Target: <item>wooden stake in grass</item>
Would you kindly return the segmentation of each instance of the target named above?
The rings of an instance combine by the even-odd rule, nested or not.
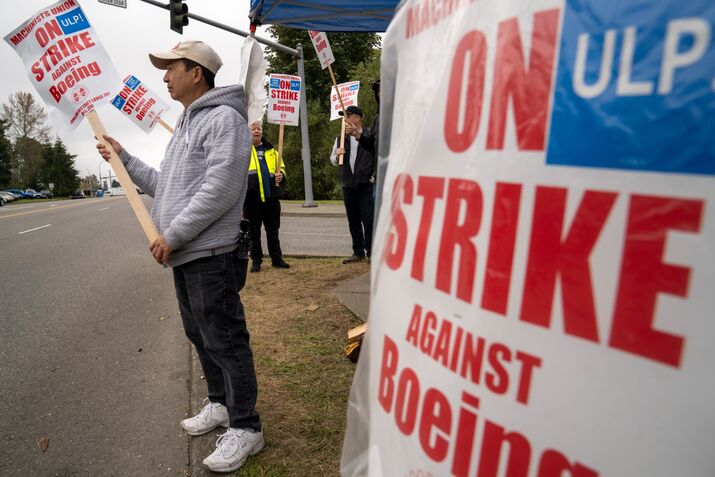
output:
[[[150,243],[154,241],[159,235],[158,231],[138,193],[125,168],[119,157],[109,143],[104,137],[107,133],[96,110],[91,110],[86,116],[97,140],[105,146],[110,153],[110,157],[109,162],[126,193],[130,204],[142,228]]]

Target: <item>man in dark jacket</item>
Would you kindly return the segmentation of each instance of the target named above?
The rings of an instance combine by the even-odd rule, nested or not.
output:
[[[353,255],[342,262],[346,264],[361,261],[371,256],[371,241],[373,228],[375,155],[360,144],[355,137],[346,134],[344,148],[339,147],[340,136],[336,138],[330,158],[332,164],[340,167],[340,176],[344,200],[352,241]],[[363,127],[362,122],[363,113],[361,109],[355,106],[350,106],[346,109],[348,126],[352,129],[359,129],[370,135],[370,131]],[[339,165],[338,155],[344,155],[343,165]]]
[[[356,138],[359,143],[363,148],[372,153],[377,157],[379,145],[379,122],[380,100],[380,81],[378,78],[372,85],[372,89],[377,105],[377,109],[373,120],[372,127],[368,129],[363,129],[361,123],[359,127],[349,124],[346,126],[346,133]]]

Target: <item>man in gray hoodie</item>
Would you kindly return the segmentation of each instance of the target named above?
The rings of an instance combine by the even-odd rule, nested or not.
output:
[[[201,435],[221,426],[229,427],[217,442],[217,449],[203,461],[214,472],[231,472],[243,465],[247,457],[260,451],[264,445],[261,422],[256,410],[257,384],[248,331],[239,293],[245,282],[248,260],[237,251],[237,241],[246,191],[251,142],[251,135],[247,125],[246,100],[242,86],[214,88],[214,76],[223,63],[211,47],[200,41],[182,41],[169,52],[149,54],[152,65],[165,71],[164,80],[173,99],[183,104],[184,108],[158,171],[131,155],[114,138],[104,137],[119,155],[134,183],[154,199],[151,214],[161,236],[150,244],[151,254],[158,263],[173,267],[174,283],[186,335],[196,348],[208,386],[208,403],[198,415],[182,421],[181,426],[189,435]],[[99,143],[97,147],[104,159],[108,161],[110,152]]]

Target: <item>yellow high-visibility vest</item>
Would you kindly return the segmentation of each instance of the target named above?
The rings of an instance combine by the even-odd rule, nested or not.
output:
[[[265,196],[263,182],[261,174],[261,170],[258,163],[258,158],[256,148],[252,144],[251,151],[251,160],[249,164],[249,171],[255,170],[258,175],[258,179],[260,191],[261,201],[265,203]],[[265,149],[264,157],[270,174],[275,174],[276,166],[278,159],[278,154],[275,148]],[[281,172],[285,178],[285,162],[281,162]]]

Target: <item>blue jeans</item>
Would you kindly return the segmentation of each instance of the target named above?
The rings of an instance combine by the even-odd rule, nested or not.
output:
[[[369,182],[357,186],[357,188],[351,188],[343,187],[343,198],[350,232],[352,240],[352,246],[354,255],[363,257],[371,255],[371,244],[373,224],[374,204],[374,185]]]
[[[257,395],[257,382],[249,334],[239,293],[245,282],[248,260],[232,252],[198,259],[173,268],[175,287],[180,311],[186,335],[196,349],[208,388],[209,401],[225,404],[227,408],[231,427],[261,430],[261,420],[255,409]]]

